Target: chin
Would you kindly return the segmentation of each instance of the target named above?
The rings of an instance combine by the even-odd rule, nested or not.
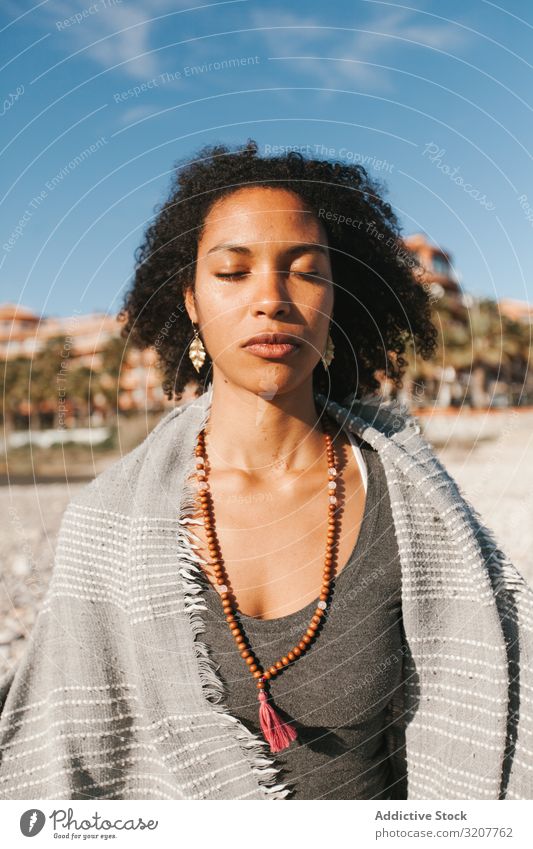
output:
[[[283,363],[257,359],[257,362],[248,362],[244,368],[241,362],[237,366],[234,360],[230,367],[223,371],[215,365],[214,383],[228,384],[237,389],[241,389],[267,400],[271,400],[277,395],[284,395],[300,391],[303,385],[313,381],[313,370],[316,363],[309,363],[308,367],[300,363],[296,366]]]

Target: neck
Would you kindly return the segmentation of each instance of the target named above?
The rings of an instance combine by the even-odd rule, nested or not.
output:
[[[279,394],[265,392],[260,395],[243,387],[213,379],[212,399],[209,417],[205,430],[206,442],[209,447],[210,466],[216,470],[238,469],[260,477],[281,469],[288,472],[310,468],[324,454],[324,433],[326,414],[321,414],[313,394],[312,380],[291,392]]]

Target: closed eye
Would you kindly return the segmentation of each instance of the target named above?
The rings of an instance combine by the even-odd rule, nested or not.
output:
[[[292,272],[296,274],[296,275],[306,279],[311,279],[316,278],[321,276],[319,271],[310,271],[306,272],[300,271],[295,271],[297,272]]]
[[[215,275],[217,277],[221,279],[228,280],[236,279],[246,275],[248,272],[235,272],[233,273],[219,273]]]
[[[220,279],[227,280],[239,279],[247,275],[249,272],[235,272],[231,273],[217,273],[215,276]],[[305,279],[312,279],[320,277],[320,272],[316,270],[306,272],[300,271],[289,272]]]

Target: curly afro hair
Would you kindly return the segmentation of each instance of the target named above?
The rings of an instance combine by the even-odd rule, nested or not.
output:
[[[187,384],[196,384],[196,394],[209,375],[212,363],[208,353],[199,375],[195,370],[187,353],[192,337],[192,325],[184,305],[184,293],[194,285],[197,250],[205,219],[215,201],[241,188],[263,186],[290,189],[319,218],[327,234],[335,290],[331,332],[336,352],[327,374],[320,360],[313,372],[313,389],[341,403],[348,397],[362,397],[381,388],[376,374],[385,375],[399,388],[407,363],[404,355],[408,346],[427,360],[435,351],[437,333],[431,321],[430,303],[426,289],[417,280],[418,261],[403,247],[398,221],[390,205],[382,199],[383,188],[359,165],[312,159],[292,151],[273,157],[260,156],[257,143],[251,139],[233,150],[222,144],[204,146],[191,158],[177,162],[168,200],[155,210],[155,216],[135,254],[136,263],[133,282],[125,297],[118,317],[125,322],[121,334],[141,349],[153,346],[157,352],[166,397],[180,399]]]

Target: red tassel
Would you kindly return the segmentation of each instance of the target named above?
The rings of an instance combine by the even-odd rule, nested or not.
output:
[[[275,710],[268,702],[268,697],[264,690],[259,690],[258,697],[260,702],[259,713],[259,717],[261,729],[265,738],[270,745],[270,751],[275,752],[280,751],[288,747],[291,742],[297,738],[297,732],[293,725],[283,721],[279,715]]]

